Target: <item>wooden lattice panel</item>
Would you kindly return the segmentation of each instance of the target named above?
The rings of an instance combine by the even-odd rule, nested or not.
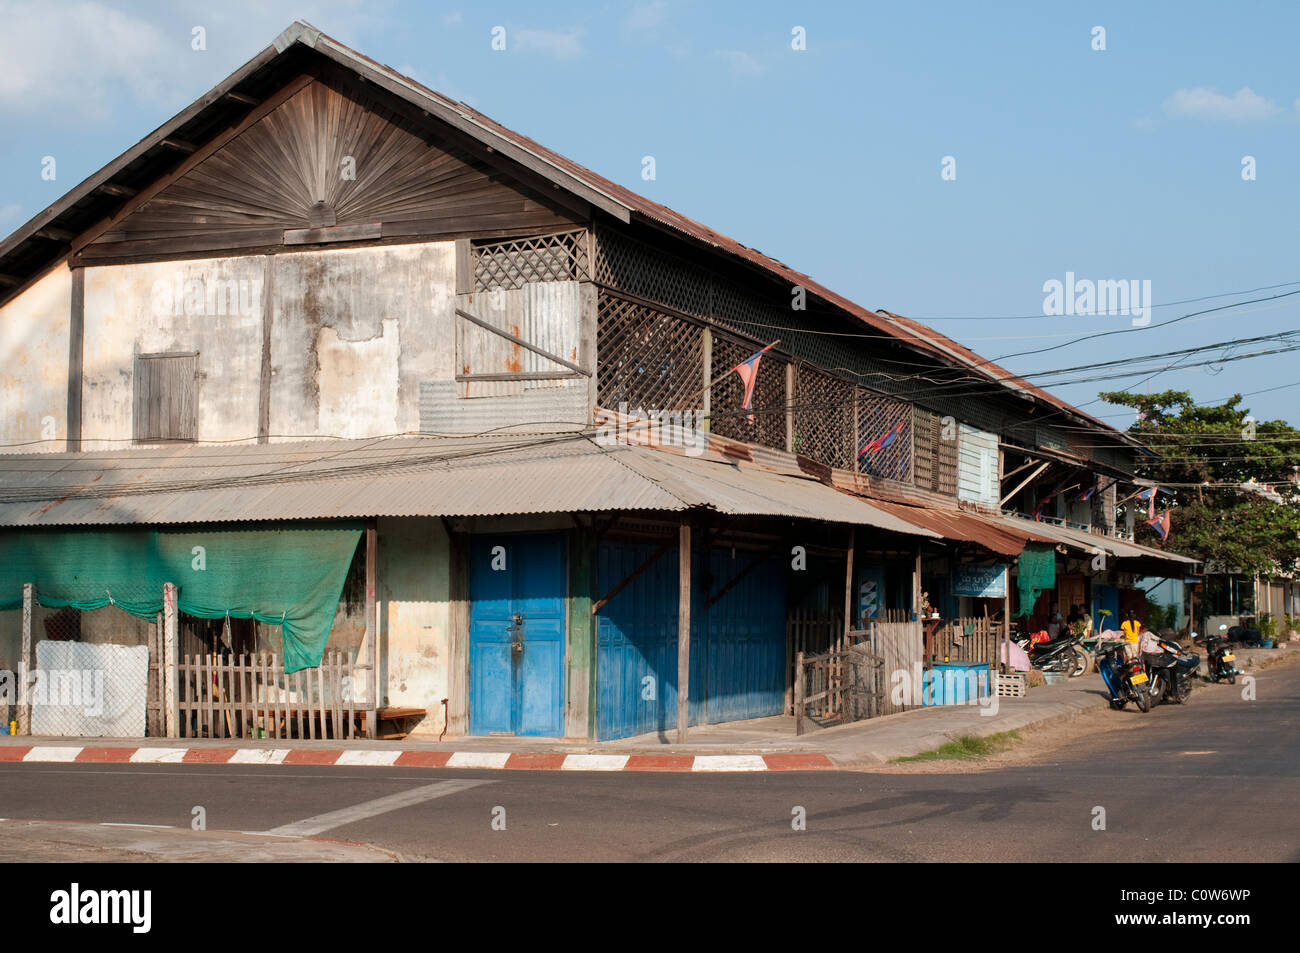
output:
[[[704,381],[702,328],[696,324],[602,291],[598,297],[598,357],[597,402],[601,407],[615,409],[625,401],[630,408],[652,410],[699,409],[702,405]]]
[[[590,280],[587,232],[580,230],[472,245],[474,288],[476,292],[517,289],[534,282]]]
[[[725,437],[777,449],[784,449],[786,444],[786,363],[770,351],[760,359],[753,395],[753,424],[748,421],[748,414],[742,409],[744,386],[739,374],[733,371],[722,376],[727,371],[753,355],[760,348],[751,343],[745,344],[714,335],[712,352],[712,378],[723,377],[712,385],[710,398],[711,431]]]
[[[600,284],[620,289],[657,302],[679,311],[702,317],[710,316],[709,275],[704,269],[602,227],[597,230],[597,242],[594,280]]]
[[[935,413],[919,408],[913,408],[915,485],[920,488],[955,497],[957,493],[958,436],[955,421],[946,432],[942,419]]]
[[[793,406],[794,420],[794,451],[832,467],[852,469],[855,464],[854,414],[857,388],[850,382],[821,372],[806,364],[798,364],[796,368]]]
[[[910,404],[892,399],[863,388],[858,388],[858,471],[885,479],[902,482],[910,482],[912,478],[912,443],[913,431],[912,408]],[[885,441],[890,433],[896,433],[886,446],[876,449],[877,445]]]

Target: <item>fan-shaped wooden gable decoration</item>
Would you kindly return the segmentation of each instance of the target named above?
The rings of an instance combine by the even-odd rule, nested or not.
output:
[[[447,143],[432,144],[380,104],[362,101],[314,79],[228,142],[189,169],[85,248],[85,257],[209,250],[328,240],[488,232],[566,224],[577,221],[575,214],[541,201],[485,162]],[[335,229],[333,236],[299,233],[309,229]]]

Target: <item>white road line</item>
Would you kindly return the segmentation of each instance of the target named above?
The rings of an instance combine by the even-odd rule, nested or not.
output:
[[[99,826],[110,826],[136,828],[161,829],[174,829],[174,825],[151,824],[141,823],[109,822],[101,822]]]
[[[767,764],[760,755],[696,755],[692,767],[692,771],[760,771],[767,770]]]
[[[23,758],[23,762],[73,762],[84,748],[80,747],[40,746],[32,748]]]
[[[453,768],[504,768],[510,756],[509,752],[455,752],[448,760],[446,767]]]
[[[494,783],[487,780],[464,779],[442,781],[414,788],[407,791],[364,802],[347,808],[318,815],[268,830],[264,833],[283,836],[313,836],[334,828],[437,798],[448,796],[480,785]]]
[[[260,748],[258,749],[238,749],[233,757],[226,764],[281,764],[292,749],[272,749]]]
[[[622,771],[630,757],[626,755],[578,754],[569,754],[562,764],[562,770],[601,771]]]
[[[137,749],[129,759],[131,763],[181,763],[189,748],[153,747]]]
[[[335,761],[335,766],[392,766],[400,755],[401,751],[391,750],[351,750],[345,752]]]

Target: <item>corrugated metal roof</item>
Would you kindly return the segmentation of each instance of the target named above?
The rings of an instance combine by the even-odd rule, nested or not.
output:
[[[1115,558],[1128,559],[1157,560],[1194,566],[1198,561],[1190,557],[1145,546],[1111,536],[1106,536],[1075,528],[1013,516],[987,517],[995,520],[1012,531],[1027,530],[1051,541],[1058,542],[1085,553],[1093,553],[1098,549]]]
[[[1030,527],[1015,527],[970,513],[940,509],[935,507],[916,506],[887,501],[873,500],[872,504],[905,520],[935,531],[944,538],[971,542],[1004,556],[1018,556],[1028,541],[1051,542],[1056,541],[1035,531]]]
[[[67,454],[0,455],[0,526],[155,524],[389,516],[466,516],[638,510],[681,511],[703,506],[727,514],[805,518],[868,526],[917,536],[939,535],[814,480],[740,467],[716,454],[696,459],[628,445],[603,446],[581,433],[463,438],[395,438],[259,445],[170,447]]]

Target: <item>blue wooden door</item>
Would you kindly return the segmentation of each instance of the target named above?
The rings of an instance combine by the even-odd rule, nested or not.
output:
[[[566,570],[564,538],[558,535],[525,536],[475,537],[471,545],[469,577],[470,613],[469,672],[470,690],[470,734],[563,735]]]
[[[747,574],[712,606],[705,608],[708,600],[752,561],[753,554],[720,549],[706,555],[697,550],[693,559],[689,724],[713,723],[780,713],[784,702],[786,591],[783,561],[775,557]],[[676,729],[678,559],[670,548],[604,606],[597,616],[597,737],[601,740]],[[657,548],[647,543],[602,542],[598,557],[598,591],[607,592],[632,572]],[[706,566],[709,588],[704,587]]]

